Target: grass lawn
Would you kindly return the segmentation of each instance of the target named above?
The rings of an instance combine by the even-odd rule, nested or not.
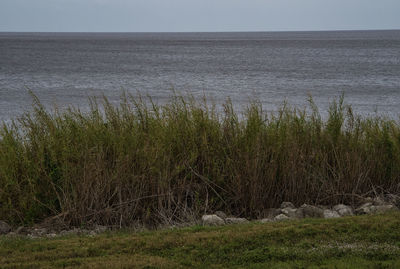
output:
[[[188,228],[143,232],[122,231],[110,232],[94,237],[84,236],[72,236],[49,239],[0,238],[0,268],[55,268],[59,267],[98,268],[318,268],[400,268],[400,213],[393,212],[383,215],[370,215],[327,220],[323,219],[309,219],[261,224],[253,222],[248,224],[217,227],[206,227],[196,226]]]

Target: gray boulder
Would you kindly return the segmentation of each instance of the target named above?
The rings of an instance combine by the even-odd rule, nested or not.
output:
[[[270,208],[263,211],[263,216],[266,218],[272,219],[278,215],[281,214],[281,210],[279,209],[274,208]]]
[[[400,196],[392,194],[388,194],[387,196],[387,200],[389,203],[390,204],[394,205],[398,207],[400,207]]]
[[[5,236],[9,238],[15,238],[19,236],[21,235],[19,235],[14,232],[10,232],[5,235]]]
[[[375,212],[375,206],[371,203],[373,202],[367,202],[362,205],[355,210],[355,214],[357,215],[370,214]]]
[[[372,203],[373,202],[373,198],[369,197],[364,198],[364,201],[362,202],[367,203]]]
[[[70,230],[63,230],[58,234],[61,236],[63,236],[76,235],[81,233],[81,230],[77,228]]]
[[[96,233],[103,233],[107,231],[109,229],[105,226],[101,225],[95,225],[94,230]]]
[[[309,218],[323,218],[324,216],[323,210],[320,208],[315,206],[304,204],[299,208],[302,210],[303,214],[304,217]]]
[[[340,216],[338,212],[333,210],[325,209],[323,212],[323,217],[326,219],[337,218],[341,217]]]
[[[226,219],[228,216],[222,211],[216,211],[215,214],[216,215],[221,218],[224,219]]]
[[[227,224],[238,224],[250,222],[247,219],[243,218],[239,218],[229,217],[231,218],[226,218],[225,221]]]
[[[334,210],[341,216],[352,216],[354,215],[353,210],[351,207],[343,204],[339,204],[335,206],[334,205],[333,210]]]
[[[260,222],[263,223],[268,223],[273,221],[273,219],[267,218],[263,218],[265,219],[261,219]]]
[[[295,209],[295,205],[294,207],[293,203],[289,202],[282,202],[281,206],[279,207],[282,209],[286,208],[290,208]]]
[[[204,225],[210,225],[212,226],[223,225],[225,224],[224,220],[216,215],[203,215],[202,217],[202,221]]]
[[[388,204],[388,203],[384,201],[385,200],[380,197],[377,197],[373,199],[373,205],[378,206],[383,206]]]
[[[33,229],[31,232],[32,235],[34,236],[41,237],[47,234],[48,232],[46,228],[36,228],[37,229]]]
[[[281,214],[283,214],[289,217],[290,218],[302,218],[303,216],[304,215],[302,210],[301,209],[291,208],[287,207],[289,208],[285,208],[281,209]]]
[[[384,213],[388,211],[398,210],[399,209],[395,206],[390,204],[379,205],[375,205],[372,203],[365,203],[355,210],[355,212],[357,215],[368,214],[380,213]]]
[[[11,226],[5,222],[4,221],[0,221],[0,235],[2,234],[6,234],[10,232],[11,230]]]
[[[378,205],[380,206],[375,206],[374,211],[374,213],[384,213],[389,211],[398,210],[398,208],[396,206],[392,205]]]
[[[45,235],[47,236],[45,237],[49,238],[53,238],[57,237],[57,234],[55,233],[50,233]]]
[[[290,220],[291,218],[283,214],[281,214],[277,215],[274,219],[276,221],[281,221]]]
[[[26,235],[30,232],[29,231],[26,227],[22,226],[21,226],[17,228],[15,232],[16,232],[16,234],[22,235]]]

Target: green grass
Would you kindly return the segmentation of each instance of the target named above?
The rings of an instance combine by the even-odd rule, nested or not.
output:
[[[220,227],[205,227],[197,226],[180,229],[173,229],[138,233],[125,231],[111,232],[94,237],[84,236],[74,236],[52,239],[0,239],[0,268],[57,268],[66,267],[89,268],[400,268],[400,213],[393,212],[383,215],[349,217],[328,220],[320,219],[308,219],[276,223],[253,223]]]
[[[229,101],[222,105],[223,111],[217,112],[216,105],[210,104],[206,100],[198,101],[191,97],[172,96],[166,105],[157,105],[146,99],[124,95],[119,105],[114,106],[105,98],[101,100],[90,99],[90,112],[83,112],[75,108],[47,111],[34,96],[32,111],[0,129],[0,218],[15,225],[35,223],[54,216],[66,224],[78,226],[95,224],[128,226],[134,223],[155,226],[198,219],[203,213],[221,210],[234,215],[251,218],[262,217],[268,208],[277,206],[284,201],[292,201],[296,206],[304,203],[330,205],[338,203],[357,204],[360,197],[400,192],[400,126],[398,121],[377,117],[360,118],[353,113],[351,107],[344,104],[342,99],[332,102],[327,120],[322,120],[317,108],[311,99],[309,110],[299,110],[286,104],[276,113],[266,113],[258,102],[250,103],[243,114],[235,112]]]

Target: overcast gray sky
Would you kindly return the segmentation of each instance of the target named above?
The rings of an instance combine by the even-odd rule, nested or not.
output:
[[[332,30],[371,29],[400,29],[400,0],[0,0],[0,31],[44,31],[115,32],[149,32],[180,31],[270,31],[293,30]]]

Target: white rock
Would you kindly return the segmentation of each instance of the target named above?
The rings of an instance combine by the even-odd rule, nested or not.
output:
[[[45,236],[48,238],[53,238],[57,237],[57,234],[53,233],[50,233]]]
[[[108,228],[106,226],[100,225],[95,225],[95,230],[93,230],[97,233],[102,233],[106,232]]]
[[[375,206],[374,210],[375,212],[373,213],[385,213],[385,212],[394,210],[398,210],[398,208],[396,206],[392,205],[378,205],[380,206]]]
[[[380,197],[375,197],[373,200],[373,204],[376,206],[383,206],[388,204]]]
[[[202,221],[204,225],[214,225],[212,226],[219,225],[223,225],[225,224],[224,220],[216,215],[203,215],[202,217]]]
[[[280,209],[281,207],[281,209],[288,208],[293,208],[294,210],[295,206],[292,204],[294,203],[288,202],[282,202]]]
[[[277,216],[273,219],[276,221],[281,221],[287,220],[291,219],[287,216],[283,214],[281,214]]]
[[[388,202],[391,204],[399,207],[400,205],[400,196],[392,194],[388,194],[387,197]]]
[[[63,230],[59,233],[61,237],[62,236],[71,235],[76,235],[80,233],[80,229],[74,228],[76,229],[68,230]]]
[[[273,208],[269,208],[265,210],[264,211],[263,217],[267,218],[272,219],[276,216],[280,214],[281,214],[281,209]]]
[[[338,218],[340,217],[339,213],[333,210],[332,210],[327,209],[323,211],[323,217],[326,219],[334,218]]]
[[[290,208],[283,208],[285,209],[281,209],[281,214],[283,214],[289,217],[290,218],[303,218],[303,211],[302,209]]]
[[[11,230],[11,226],[6,223],[7,222],[1,221],[0,222],[0,234],[6,234],[10,232]]]
[[[343,204],[339,204],[335,206],[334,205],[333,210],[334,210],[341,216],[352,216],[354,215],[353,211],[351,207]]]
[[[97,235],[97,232],[92,230],[92,231],[89,232],[89,236],[91,236],[92,237]]]
[[[5,236],[10,238],[11,236],[11,238],[19,236],[17,233],[13,232],[10,232],[5,235]]]
[[[265,219],[261,219],[260,222],[263,223],[268,223],[274,221],[272,219],[268,218],[263,218]]]
[[[226,218],[225,221],[227,224],[237,224],[250,222],[247,219],[243,218],[236,218],[232,217],[230,218]]]
[[[18,227],[16,231],[15,231],[17,234],[24,235],[28,234],[29,232],[27,228],[23,226],[19,226],[21,227]]]
[[[33,230],[32,233],[33,235],[38,236],[40,237],[45,235],[48,232],[46,228],[37,228]]]
[[[227,215],[222,211],[216,211],[215,214],[216,215],[221,218],[224,219],[228,218],[227,217]]]
[[[315,218],[322,218],[324,217],[323,210],[320,208],[315,206],[304,204],[299,208],[303,210],[303,213],[304,217]]]
[[[40,238],[39,236],[32,234],[28,234],[27,237],[31,239],[35,239]]]
[[[370,214],[375,212],[375,206],[370,202],[366,203],[365,203],[355,210],[355,213],[358,215],[366,214]]]

